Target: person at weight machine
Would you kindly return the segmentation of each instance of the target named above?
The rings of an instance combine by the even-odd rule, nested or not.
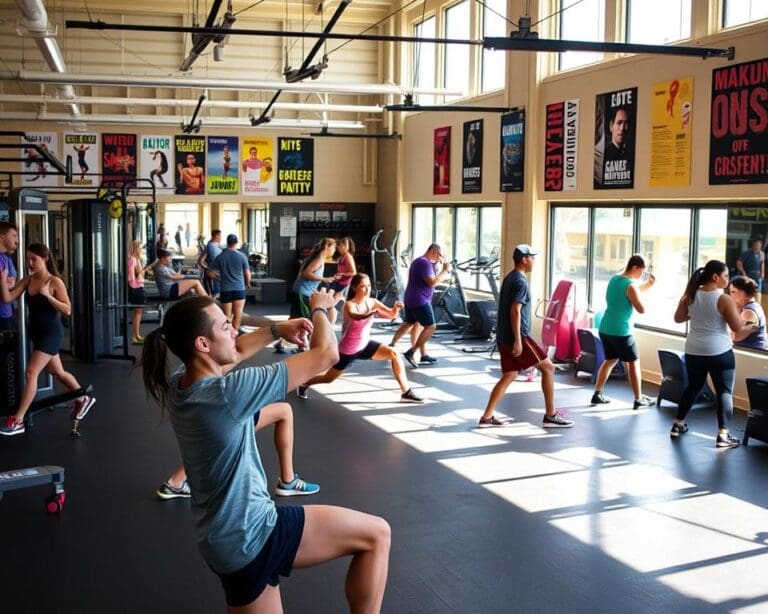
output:
[[[8,416],[0,426],[0,435],[11,436],[25,433],[24,418],[36,395],[38,376],[44,369],[74,392],[82,387],[74,376],[64,369],[59,354],[61,342],[64,334],[61,315],[71,315],[71,303],[64,283],[47,245],[34,243],[27,247],[27,264],[30,274],[18,281],[12,289],[8,281],[8,269],[0,271],[0,296],[4,302],[9,303],[17,299],[26,291],[29,310],[28,327],[33,350],[27,366],[25,386],[16,413]],[[95,402],[95,397],[84,395],[75,400],[72,418],[79,421],[83,419]]]

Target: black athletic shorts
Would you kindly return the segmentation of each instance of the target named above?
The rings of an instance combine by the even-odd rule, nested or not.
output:
[[[606,359],[609,360],[617,359],[623,362],[633,362],[639,358],[638,348],[632,335],[626,336],[620,336],[608,335],[600,332],[599,335],[602,342]]]
[[[234,291],[221,291],[219,300],[222,304],[227,303],[231,303],[235,301],[241,300],[245,300],[246,294],[245,290],[236,290]]]
[[[142,305],[146,304],[146,296],[144,287],[136,287],[138,288],[129,287],[129,300],[130,304],[137,305]]]
[[[278,515],[275,527],[258,555],[247,566],[228,574],[218,574],[223,586],[227,605],[231,607],[245,606],[260,596],[268,584],[272,586],[279,586],[279,576],[289,577],[303,535],[305,516],[304,508],[300,506],[288,507],[277,506],[276,510]]]
[[[360,351],[354,354],[340,354],[339,360],[332,368],[339,371],[345,370],[355,359],[370,360],[381,345],[381,343],[374,341],[369,341],[369,343]]]
[[[434,312],[432,305],[428,303],[428,304],[413,308],[406,307],[405,305],[403,318],[406,323],[418,323],[425,327],[436,324]]]

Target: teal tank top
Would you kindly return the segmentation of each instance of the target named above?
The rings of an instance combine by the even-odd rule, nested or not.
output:
[[[627,289],[633,280],[621,275],[616,275],[611,278],[606,289],[606,309],[599,327],[600,332],[608,335],[619,336],[628,336],[632,334],[630,322],[633,314],[634,308],[627,296]]]

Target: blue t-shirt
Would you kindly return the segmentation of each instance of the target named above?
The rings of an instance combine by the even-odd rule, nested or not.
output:
[[[219,277],[222,292],[228,292],[245,290],[245,272],[250,268],[247,259],[243,253],[237,250],[226,248],[215,260],[211,266],[212,269],[219,272]]]
[[[522,306],[521,313],[521,324],[520,331],[522,336],[530,336],[531,314],[531,301],[529,287],[526,277],[517,270],[512,270],[505,278],[501,286],[497,319],[497,337],[499,342],[508,345],[514,345],[515,337],[510,315],[512,305],[519,302]]]
[[[0,272],[8,269],[8,277],[16,280],[17,274],[12,258],[5,253],[0,253]],[[0,298],[0,317],[9,318],[13,316],[12,304],[3,302]]]
[[[741,254],[740,259],[742,261],[742,265],[748,277],[749,277],[757,282],[761,282],[761,267],[763,260],[763,255],[762,251],[756,252],[750,249]]]
[[[206,264],[209,268],[212,266],[216,259],[222,252],[222,250],[220,246],[212,240],[207,243],[206,248]]]
[[[413,260],[409,269],[409,274],[407,286],[404,295],[404,304],[411,309],[420,307],[431,303],[432,297],[435,289],[428,283],[427,278],[435,276],[435,265],[427,258],[423,256]]]
[[[155,264],[154,271],[155,281],[160,297],[167,300],[170,296],[170,291],[172,286],[175,281],[169,276],[176,273],[169,267],[161,264]]]
[[[310,296],[314,291],[318,289],[320,282],[315,279],[306,279],[300,269],[300,271],[292,287],[293,291],[302,296]],[[324,262],[321,262],[319,266],[313,271],[311,271],[311,274],[316,277],[322,277],[324,270]]]
[[[207,377],[183,390],[179,390],[179,382],[186,369],[183,365],[171,376],[169,384],[169,412],[190,485],[192,511],[199,549],[206,562],[219,574],[232,573],[246,566],[258,555],[275,526],[277,515],[268,491],[267,481],[256,443],[254,417],[263,406],[287,397],[288,374],[285,362],[261,367],[249,367],[232,371],[223,377]]]

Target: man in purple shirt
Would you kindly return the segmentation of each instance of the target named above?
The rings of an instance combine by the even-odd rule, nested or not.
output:
[[[8,270],[8,282],[12,288],[15,283],[17,275],[12,256],[18,247],[18,232],[16,226],[9,222],[0,222],[0,273],[4,270]],[[12,304],[3,302],[0,298],[0,330],[14,330],[16,326],[14,321]]]
[[[431,303],[434,289],[450,272],[450,264],[442,258],[441,247],[433,242],[428,248],[424,255],[413,260],[409,269],[409,277],[404,296],[404,323],[395,335],[395,339],[399,339],[402,334],[418,323],[423,327],[412,347],[402,355],[415,368],[419,367],[414,355],[417,350],[420,354],[420,364],[431,364],[437,360],[427,354],[426,344],[436,329],[436,322]],[[436,266],[438,262],[442,262],[442,267],[438,273]]]

